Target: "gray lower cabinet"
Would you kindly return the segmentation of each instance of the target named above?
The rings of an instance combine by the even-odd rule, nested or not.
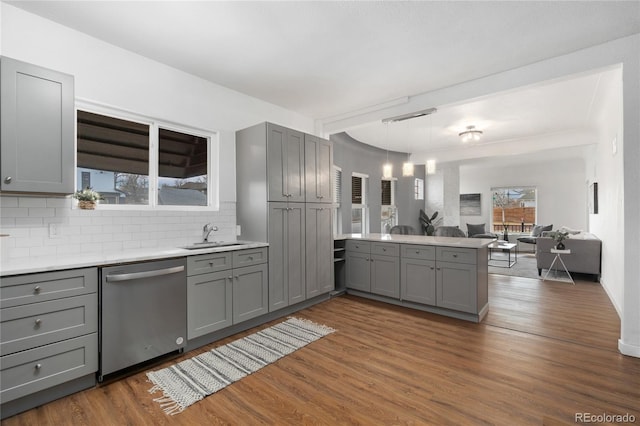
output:
[[[0,191],[70,194],[74,191],[75,124],[74,119],[74,80],[72,76],[2,56],[0,60],[0,86],[2,95],[0,103],[1,143],[0,168],[1,178]]]
[[[232,275],[230,270],[187,277],[187,338],[192,339],[233,325]]]
[[[386,243],[381,243],[373,241],[347,240],[345,244],[346,250],[346,289],[398,299],[399,303],[412,302],[428,307],[441,308],[459,312],[458,317],[480,320],[488,305],[487,276],[487,249]],[[445,310],[437,311],[446,314]]]
[[[305,279],[306,275],[305,240],[305,203],[288,203],[270,202],[268,218],[269,252],[269,312],[306,300],[306,286]]]
[[[438,262],[436,270],[437,296],[437,306],[450,309],[471,313],[477,313],[477,306],[476,265],[472,264],[468,264],[447,262]]]
[[[187,338],[193,339],[255,317],[268,312],[268,254],[267,247],[192,256],[187,257]]]
[[[346,259],[347,264],[346,283],[347,288],[363,291],[394,298],[400,298],[400,270],[399,245],[391,243],[373,243],[349,240],[346,244]]]
[[[348,251],[346,253],[346,283],[345,281],[346,288],[369,292],[371,291],[371,275],[370,254]]]
[[[306,297],[310,298],[314,296],[332,291],[334,288],[333,257],[332,214],[331,206],[324,204],[307,203],[305,219],[306,227],[305,239],[306,249]]]
[[[406,258],[401,258],[401,299],[403,300],[430,305],[436,305],[436,281],[435,260],[429,260]]]
[[[96,267],[82,269],[2,277],[0,281],[0,373],[2,413],[4,417],[65,395],[64,384],[82,379],[85,387],[95,386],[95,373],[98,369],[98,276]],[[59,387],[55,397],[38,397],[37,402],[28,400],[31,395],[45,391],[55,386]]]
[[[239,268],[233,270],[233,322],[234,324],[268,313],[268,268],[266,263],[258,265]]]

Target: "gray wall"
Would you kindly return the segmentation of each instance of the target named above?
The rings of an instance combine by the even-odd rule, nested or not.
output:
[[[393,175],[398,178],[397,182],[396,201],[398,212],[399,224],[413,226],[416,231],[420,232],[419,217],[419,209],[424,207],[424,200],[414,200],[414,177],[401,177],[402,164],[407,158],[407,154],[398,152],[384,150],[359,142],[344,132],[330,136],[334,149],[334,164],[342,169],[343,182],[341,206],[342,224],[342,233],[351,233],[351,176],[354,172],[369,175],[368,195],[369,215],[370,219],[368,232],[375,233],[380,233],[381,199],[381,193],[380,182],[382,178],[382,165],[387,162],[387,154],[389,161],[393,166]],[[425,166],[415,166],[415,177],[420,177],[424,179]]]

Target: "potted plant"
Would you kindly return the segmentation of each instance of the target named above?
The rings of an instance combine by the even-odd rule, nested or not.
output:
[[[99,200],[103,199],[100,193],[96,192],[92,188],[88,187],[84,189],[76,191],[72,197],[78,200],[78,205],[80,209],[88,209],[92,210],[95,209],[96,203]]]
[[[564,231],[556,230],[558,231],[553,231],[550,236],[553,238],[556,243],[556,247],[554,247],[558,250],[565,250],[565,246],[563,242],[564,240],[568,238],[569,233],[565,231]]]

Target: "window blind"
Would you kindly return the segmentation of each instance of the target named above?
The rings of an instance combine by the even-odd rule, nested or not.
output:
[[[334,168],[334,182],[333,201],[334,203],[339,205],[341,201],[342,197],[342,172],[339,168]]]
[[[386,206],[388,206],[392,205],[392,191],[391,186],[392,182],[388,180],[381,180],[381,205]]]
[[[352,204],[362,204],[362,177],[354,176],[352,176]]]

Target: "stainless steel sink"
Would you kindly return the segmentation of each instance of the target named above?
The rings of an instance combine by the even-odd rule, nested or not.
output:
[[[198,242],[200,243],[195,243],[191,245],[183,247],[184,249],[191,250],[210,248],[226,247],[242,245],[246,243],[236,242]]]

